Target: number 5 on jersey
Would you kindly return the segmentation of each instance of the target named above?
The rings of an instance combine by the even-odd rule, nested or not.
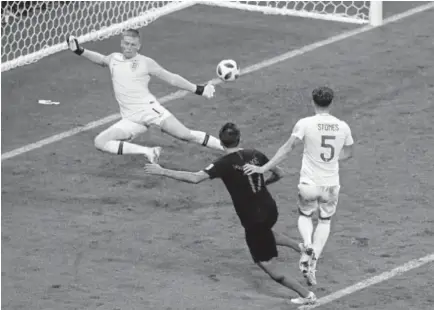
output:
[[[335,154],[335,149],[334,142],[336,138],[336,136],[324,135],[322,136],[321,137],[321,147],[329,150],[330,154],[329,157],[326,157],[325,153],[321,153],[320,155],[321,159],[325,162],[329,162],[330,161],[334,158]]]

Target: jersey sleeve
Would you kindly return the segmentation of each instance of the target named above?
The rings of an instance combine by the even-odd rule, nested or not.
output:
[[[292,136],[294,136],[300,140],[302,140],[304,139],[305,131],[305,119],[300,119],[295,125],[293,129]]]
[[[110,66],[110,64],[111,60],[114,54],[115,53],[111,53],[111,54],[105,56],[104,59],[104,64],[105,62],[108,67]]]
[[[226,170],[226,167],[225,160],[222,158],[215,161],[215,162],[206,167],[203,171],[207,173],[209,175],[210,179],[221,178],[224,174]]]
[[[346,132],[347,130],[344,143],[345,146],[349,146],[353,145],[354,141],[352,135],[350,127],[345,122],[346,128]]]

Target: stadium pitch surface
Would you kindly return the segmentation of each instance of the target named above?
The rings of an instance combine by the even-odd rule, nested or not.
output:
[[[222,183],[216,181],[194,186],[142,174],[143,158],[136,156],[111,156],[95,151],[92,139],[105,125],[2,161],[2,309],[292,309],[287,300],[292,294],[272,281],[252,263],[243,239],[243,233]],[[308,105],[312,88],[325,84],[331,86],[337,94],[333,112],[350,123],[357,146],[357,156],[341,166],[342,188],[338,212],[333,222],[332,233],[319,266],[317,296],[323,297],[433,252],[434,215],[432,190],[434,183],[432,159],[434,155],[433,117],[434,67],[431,60],[434,53],[430,10],[314,50],[244,76],[234,83],[217,86],[216,98],[209,100],[191,95],[164,104],[186,125],[215,134],[222,124],[230,119],[242,128],[244,146],[258,148],[271,156],[287,138],[296,120],[311,113]],[[197,82],[214,78],[215,65],[223,58],[234,58],[244,67],[359,27],[351,25],[292,17],[271,16],[225,9],[196,6],[159,19],[143,30],[144,52],[169,69]],[[117,106],[111,93],[108,72],[69,52],[63,52],[31,65],[2,74],[2,154],[117,112]],[[383,281],[319,307],[332,310],[357,309],[430,309],[434,302],[432,291],[434,267],[431,260],[427,264]],[[154,130],[138,139],[139,143],[164,146],[161,164],[172,168],[194,170],[203,168],[219,155],[199,147],[179,142]],[[297,238],[296,187],[301,156],[300,150],[283,164],[289,175],[271,188],[281,209],[277,230]],[[290,275],[302,280],[297,271],[298,255],[281,249],[280,260]],[[84,46],[105,53],[118,51],[118,37]],[[154,80],[151,88],[159,97],[176,90]],[[405,4],[386,5],[385,11],[392,14],[408,9]],[[49,99],[62,102],[59,106],[39,106],[37,99]]]

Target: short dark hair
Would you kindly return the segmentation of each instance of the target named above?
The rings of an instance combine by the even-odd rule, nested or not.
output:
[[[127,29],[122,33],[122,37],[126,36],[130,36],[136,38],[140,38],[140,34],[138,30],[136,29],[135,29],[129,28],[131,29]]]
[[[237,126],[233,123],[228,122],[221,128],[219,134],[219,138],[223,146],[227,148],[231,148],[239,146],[241,133]]]
[[[313,100],[316,105],[320,107],[327,107],[331,104],[334,97],[334,93],[332,89],[328,87],[318,87],[313,90],[312,95]]]

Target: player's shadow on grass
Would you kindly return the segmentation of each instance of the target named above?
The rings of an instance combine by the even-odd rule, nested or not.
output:
[[[110,164],[100,170],[94,171],[88,171],[88,173],[98,178],[101,178],[107,180],[111,180],[113,186],[119,189],[123,187],[127,187],[132,185],[138,189],[149,189],[162,188],[164,184],[164,180],[160,178],[148,175],[145,174],[143,168],[146,162],[147,163],[145,159],[142,160],[119,164]]]
[[[195,196],[180,196],[184,193],[180,193],[182,194],[169,197],[156,198],[149,200],[149,204],[163,210],[174,212],[187,211],[185,212],[191,213],[195,210],[203,208],[208,207],[208,205],[197,200],[195,200]]]

